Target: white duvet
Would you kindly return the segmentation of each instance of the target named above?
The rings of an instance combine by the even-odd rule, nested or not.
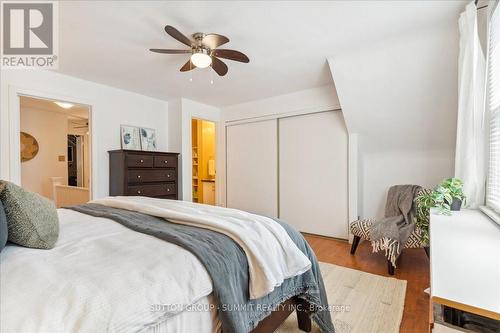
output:
[[[311,263],[295,244],[281,225],[269,218],[234,209],[192,203],[184,201],[157,199],[145,197],[110,197],[93,201],[93,203],[135,211],[167,219],[172,222],[213,230],[227,235],[240,245],[246,254],[249,266],[249,284],[250,298],[259,298],[271,292],[287,278],[299,275],[310,269]]]
[[[17,332],[90,332],[129,332],[148,331],[159,323],[174,319],[182,309],[207,297],[212,291],[211,279],[202,264],[189,252],[175,245],[130,230],[111,220],[93,217],[73,211],[63,209],[58,211],[60,220],[60,235],[55,247],[50,250],[32,249],[9,245],[0,253],[0,333]],[[174,305],[173,309],[163,307],[161,311],[151,311],[158,303]],[[211,324],[210,315],[205,315],[206,326]],[[198,318],[194,312],[190,318]]]

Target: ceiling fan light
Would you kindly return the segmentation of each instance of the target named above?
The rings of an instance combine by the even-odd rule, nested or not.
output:
[[[204,53],[193,53],[191,56],[191,61],[196,67],[201,68],[205,68],[211,65],[212,61],[211,57],[208,55]]]

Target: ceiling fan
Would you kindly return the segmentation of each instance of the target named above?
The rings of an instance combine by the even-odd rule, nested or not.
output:
[[[205,68],[211,66],[219,76],[227,75],[228,69],[227,65],[218,58],[221,58],[245,63],[249,63],[249,58],[244,54],[236,50],[224,49],[216,49],[220,46],[229,42],[228,38],[219,34],[211,33],[207,34],[203,33],[193,33],[190,39],[184,35],[175,28],[168,25],[165,28],[166,33],[180,42],[190,47],[190,49],[181,50],[177,49],[149,49],[153,52],[167,54],[191,54],[190,58],[180,69],[181,73],[196,68]]]

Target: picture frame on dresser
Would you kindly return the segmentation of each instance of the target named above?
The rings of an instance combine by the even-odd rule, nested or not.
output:
[[[156,130],[154,129],[140,127],[140,132],[141,150],[144,151],[156,151],[157,147],[156,142]]]
[[[178,159],[179,153],[165,152],[157,152],[137,150],[127,150],[121,149],[109,151],[110,166],[109,187],[110,196],[144,196],[165,199],[179,200],[178,164]]]
[[[120,125],[120,134],[121,148],[125,150],[141,150],[141,141],[139,127],[132,126],[128,125]]]

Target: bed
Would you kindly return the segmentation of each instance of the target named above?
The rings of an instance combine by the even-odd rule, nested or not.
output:
[[[132,230],[109,218],[97,217],[68,209],[59,209],[60,233],[56,246],[50,250],[31,249],[10,244],[1,252],[0,288],[1,292],[0,312],[1,318],[0,332],[187,332],[222,332],[222,327],[211,277],[197,256],[178,245]],[[308,332],[312,327],[306,308],[307,302],[296,297],[290,297],[282,302],[283,307],[275,309],[254,328],[252,332],[272,332],[299,305],[305,305],[298,312],[299,328]]]

